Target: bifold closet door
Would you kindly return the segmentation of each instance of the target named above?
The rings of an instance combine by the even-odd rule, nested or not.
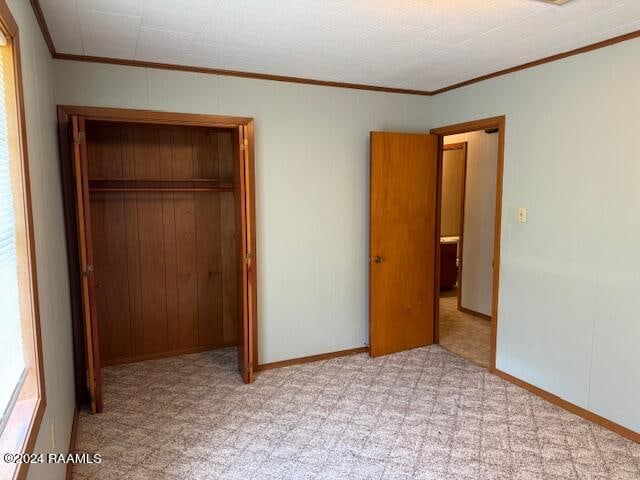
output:
[[[235,155],[238,160],[234,163],[235,203],[237,239],[237,248],[243,254],[239,257],[238,268],[238,309],[241,313],[238,327],[238,367],[245,383],[250,383],[254,381],[254,366],[257,361],[257,356],[255,336],[257,335],[256,315],[257,301],[256,287],[257,277],[256,267],[255,206],[254,173],[254,158],[251,149],[253,133],[252,126],[241,126],[236,131],[234,137]]]
[[[73,147],[71,151],[75,185],[76,220],[77,226],[81,281],[81,288],[84,332],[85,336],[85,357],[87,388],[89,395],[91,413],[98,413],[102,411],[103,407],[101,384],[101,361],[95,292],[96,286],[93,247],[92,222],[88,183],[88,169],[86,143],[86,130],[84,117],[72,116],[71,121],[71,140]]]
[[[233,188],[217,191],[92,191],[91,197],[94,225],[94,246],[96,259],[97,301],[103,363],[113,364],[234,345],[238,343],[238,252],[236,244],[236,214]],[[90,180],[94,183],[119,180],[164,183],[179,181],[210,182],[216,180],[233,182],[234,162],[233,132],[229,130],[176,126],[140,125],[96,122],[88,126],[87,141]]]
[[[438,138],[434,135],[384,132],[371,132],[370,224],[370,355],[378,356],[427,345],[433,343],[434,327],[435,293],[437,194],[437,162]]]

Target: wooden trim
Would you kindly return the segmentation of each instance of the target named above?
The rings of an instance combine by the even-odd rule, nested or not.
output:
[[[69,126],[69,116],[62,107],[58,107],[58,128],[60,152],[60,170],[62,185],[66,243],[67,247],[67,259],[69,279],[73,340],[74,368],[76,400],[77,405],[85,405],[89,400],[86,387],[86,367],[83,316],[81,304],[82,299],[80,271],[78,251],[79,251],[76,221],[75,184],[73,173],[73,167]]]
[[[494,371],[496,367],[497,335],[498,306],[499,300],[500,260],[501,228],[502,208],[504,161],[506,126],[506,120],[503,115],[498,122],[498,160],[496,176],[495,214],[494,229],[494,243],[493,274],[492,305],[491,324],[492,330],[491,334],[490,365],[490,371]]]
[[[458,305],[458,310],[466,314],[474,316],[484,320],[491,321],[492,317],[489,315],[484,314],[461,306],[462,305]]]
[[[640,443],[640,433],[634,431],[628,428],[614,422],[565,400],[558,396],[526,382],[498,369],[494,369],[493,373],[499,377],[532,393],[546,400],[551,403],[560,407],[589,421],[599,425],[607,429],[636,443]]]
[[[443,151],[462,149],[464,157],[463,162],[463,173],[462,196],[458,242],[456,255],[459,256],[459,264],[457,274],[457,308],[462,311],[461,301],[462,293],[463,244],[464,232],[465,197],[466,193],[467,161],[467,142],[459,142],[450,144],[443,145]],[[439,322],[439,317],[435,320]]]
[[[40,28],[44,38],[46,44],[53,59],[57,53],[49,30],[40,4],[38,0],[31,0],[31,5]]]
[[[488,128],[499,128],[505,121],[505,115],[482,119],[457,124],[430,129],[430,133],[443,136],[455,135],[457,134],[466,133],[478,130],[484,130]]]
[[[102,409],[100,390],[100,381],[101,361],[99,335],[99,328],[97,322],[95,286],[95,279],[94,272],[87,267],[94,264],[92,249],[91,214],[90,201],[88,187],[88,173],[87,152],[85,143],[80,141],[80,136],[85,134],[85,122],[83,117],[72,117],[73,155],[73,171],[75,179],[76,220],[79,249],[82,293],[83,321],[85,336],[85,343],[87,374],[87,380],[91,409],[91,413],[100,413]]]
[[[460,221],[458,245],[458,253],[459,259],[457,285],[457,305],[458,309],[462,309],[462,276],[464,265],[463,266],[464,242],[464,228],[466,204],[466,191],[467,173],[468,149],[467,142],[464,142],[463,153],[464,157],[463,166],[463,179],[461,204]]]
[[[58,105],[58,110],[64,112],[67,116],[76,115],[85,117],[89,122],[90,120],[134,123],[161,124],[210,127],[216,128],[231,128],[252,123],[254,118],[244,117],[167,112],[147,110],[112,108],[85,106]]]
[[[588,52],[640,37],[640,29],[636,31],[575,49],[564,52],[526,63],[474,78],[432,91],[430,95],[436,95],[486,80],[509,74],[559,60],[576,55]]]
[[[102,361],[102,367],[132,363],[164,358],[175,356],[199,353],[222,348],[236,346],[237,342],[233,341],[234,342],[227,342],[187,348],[170,351],[123,358],[109,361]]]
[[[257,372],[258,362],[258,344],[257,337],[258,327],[257,323],[258,313],[258,302],[257,298],[258,282],[258,278],[257,274],[258,268],[257,241],[255,196],[256,181],[255,178],[255,156],[254,123],[251,119],[246,125],[245,129],[247,142],[246,147],[246,153],[247,165],[246,174],[247,178],[246,182],[249,185],[246,209],[246,219],[249,236],[248,249],[248,253],[250,257],[250,268],[248,274],[251,287],[249,291],[250,297],[251,320],[250,337],[255,339],[250,347],[252,351],[252,358],[251,356],[253,370]]]
[[[92,56],[56,53],[53,58],[63,60],[118,65],[156,69],[189,72],[254,79],[302,84],[329,87],[363,90],[386,93],[407,94],[411,95],[430,96],[432,92],[424,90],[397,88],[344,82],[330,81],[289,76],[212,68],[152,62]]]
[[[445,136],[492,128],[498,128],[498,157],[496,177],[495,217],[494,228],[492,307],[491,322],[491,337],[489,371],[494,373],[496,366],[497,332],[500,264],[500,245],[502,206],[504,152],[506,121],[505,115],[431,129],[429,133],[441,136],[439,142],[442,147]],[[441,169],[442,154],[439,153],[439,168]],[[439,238],[437,238],[437,247],[439,253]],[[440,176],[438,182],[442,182]]]
[[[234,188],[230,187],[175,187],[100,187],[90,188],[90,192],[101,193],[107,193],[111,192],[120,193],[130,193],[134,192],[142,193],[165,192],[232,192]]]
[[[12,14],[10,9],[5,0],[0,0],[0,27],[5,35],[5,36],[9,37],[15,41],[14,37],[18,37],[18,26]]]
[[[433,309],[434,313],[433,322],[433,343],[439,343],[439,327],[440,297],[441,291],[440,287],[441,267],[441,234],[442,200],[443,169],[444,153],[444,136],[438,136],[437,143],[436,166],[436,222],[434,236],[435,251],[434,268],[434,302]]]
[[[239,262],[238,305],[238,312],[242,312],[239,317],[238,326],[238,346],[237,350],[239,371],[245,383],[251,383],[254,373],[254,360],[251,356],[251,350],[246,341],[247,336],[252,334],[248,331],[251,329],[249,292],[251,279],[248,272],[252,262],[249,255],[247,228],[247,154],[245,142],[247,138],[245,127],[239,127],[234,130],[236,134],[234,145],[234,156],[238,158],[234,165],[234,181],[236,187],[234,197],[235,209],[234,214],[237,248],[241,255]]]
[[[25,112],[19,37],[15,36],[12,41],[14,61],[13,66],[15,74],[16,101],[17,107],[21,153],[24,211],[26,218],[26,228],[27,232],[29,274],[31,285],[31,304],[33,329],[32,333],[35,346],[35,367],[37,371],[39,397],[34,415],[30,424],[24,451],[30,452],[34,449],[37,436],[46,405],[46,395],[43,360],[40,314],[39,293],[37,276],[36,253],[32,204],[28,150],[26,116]],[[28,467],[24,467],[24,475]]]
[[[259,364],[256,369],[258,371],[264,371],[272,369],[279,368],[325,360],[369,352],[369,347],[365,346],[351,349],[303,357],[263,364]]]
[[[74,411],[73,419],[69,442],[68,453],[72,454],[75,453],[76,447],[77,434],[79,419],[79,408],[76,404]],[[73,463],[68,463],[66,470],[66,480],[72,480]]]
[[[443,145],[443,150],[447,151],[450,150],[454,150],[465,149],[467,144],[467,142],[457,142],[459,143],[455,143],[447,144]]]

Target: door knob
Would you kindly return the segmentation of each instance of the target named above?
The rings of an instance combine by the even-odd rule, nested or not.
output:
[[[373,257],[373,262],[377,264],[379,264],[383,263],[384,259],[382,256],[376,255],[378,256]]]

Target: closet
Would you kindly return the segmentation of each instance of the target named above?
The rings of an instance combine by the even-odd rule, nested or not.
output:
[[[116,124],[109,122],[86,122],[86,138],[96,291],[96,301],[102,365],[135,361],[162,354],[181,353],[237,344],[237,270],[234,216],[232,139],[229,131],[198,127]]]
[[[255,303],[255,229],[252,144],[253,122],[249,119],[61,106],[59,110],[67,217],[68,237],[71,269],[78,274],[71,281],[78,284],[75,302],[79,303],[73,330],[80,329],[84,356],[84,366],[76,357],[76,368],[86,375],[87,396],[93,411],[101,411],[100,367],[238,345],[240,371],[246,383],[252,381],[256,348],[253,336],[256,326]]]

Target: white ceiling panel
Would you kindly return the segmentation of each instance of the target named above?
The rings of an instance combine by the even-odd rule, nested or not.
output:
[[[121,35],[104,31],[83,29],[82,43],[85,50],[96,47],[125,50],[135,52],[138,38],[132,35]]]
[[[194,37],[194,33],[163,30],[148,28],[144,27],[140,29],[140,33],[138,37],[137,46],[152,49],[162,50],[167,49],[174,49],[187,50],[192,43]]]
[[[191,33],[200,29],[207,21],[207,17],[197,13],[189,11],[181,11],[177,12],[163,8],[148,7],[143,11],[141,27],[156,29]]]
[[[141,16],[144,5],[144,0],[76,0],[77,8],[80,10],[91,10],[117,14]],[[53,4],[59,3],[56,0],[48,0],[48,3]],[[63,3],[67,3],[67,0],[63,0]]]
[[[82,37],[79,35],[71,34],[69,35],[63,32],[55,35],[56,41],[56,47],[59,51],[75,55],[88,55],[83,47],[82,42]],[[51,32],[53,36],[55,33]]]
[[[76,0],[39,0],[40,5],[48,21],[51,16],[56,15],[66,17],[75,17],[77,14],[77,5]]]
[[[572,0],[561,7],[537,0],[145,0],[39,0],[58,53],[98,56],[224,69],[419,90],[433,90],[637,30],[640,24],[640,0]]]
[[[137,36],[141,26],[141,18],[137,16],[116,14],[92,10],[79,10],[79,24],[83,31],[101,31],[118,35],[124,35]]]

